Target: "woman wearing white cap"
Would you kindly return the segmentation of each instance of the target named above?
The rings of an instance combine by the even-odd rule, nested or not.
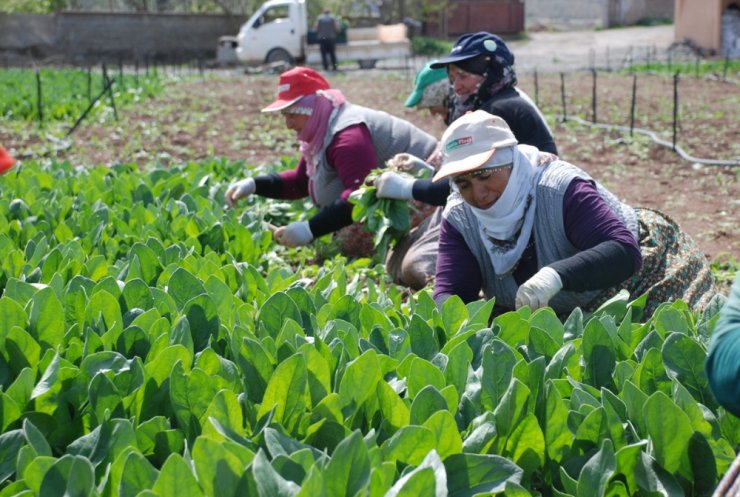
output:
[[[693,243],[671,219],[656,211],[631,207],[623,203],[581,169],[533,147],[519,144],[505,121],[484,111],[476,111],[463,116],[451,124],[442,137],[442,166],[433,178],[438,181],[449,178],[453,191],[448,200],[441,223],[434,296],[439,306],[452,295],[459,295],[465,303],[479,298],[480,292],[487,298],[495,297],[499,312],[527,306],[534,309],[549,305],[558,313],[565,314],[578,307],[590,312],[624,287],[635,298],[647,293],[644,316],[651,315],[659,303],[679,298],[696,309],[705,306],[716,290],[707,261]]]
[[[349,103],[339,90],[331,89],[328,82],[318,72],[306,67],[297,67],[280,74],[277,100],[264,108],[261,112],[281,112],[287,127],[295,132],[300,143],[301,159],[295,169],[274,174],[247,178],[234,183],[228,189],[225,196],[228,204],[232,206],[240,199],[255,194],[273,198],[296,199],[310,196],[320,211],[308,221],[295,222],[275,230],[274,235],[279,244],[296,247],[309,244],[313,239],[352,225],[357,227],[357,231],[343,236],[342,250],[348,256],[367,255],[366,251],[372,249],[372,243],[362,244],[357,241],[369,239],[362,236],[362,227],[352,222],[352,205],[348,200],[350,193],[358,188],[372,169],[382,167],[388,159],[401,152],[425,156],[433,151],[437,143],[435,138],[408,122],[385,113]]]
[[[556,154],[557,150],[553,136],[541,112],[526,94],[516,89],[517,79],[513,66],[515,57],[504,41],[493,33],[477,32],[460,36],[448,56],[429,64],[427,73],[421,75],[429,77],[430,71],[445,71],[454,92],[446,122],[448,124],[466,112],[481,109],[501,117],[507,122],[519,143],[535,146],[540,150]],[[397,244],[390,253],[386,266],[396,281],[417,289],[425,286],[434,275],[441,209],[437,209],[406,237]],[[429,179],[417,179],[387,170],[376,182],[378,197],[417,201],[436,206],[444,206],[450,192],[447,183],[433,184]],[[422,161],[407,154],[401,154],[393,159],[394,166],[399,169],[414,170],[424,166]]]

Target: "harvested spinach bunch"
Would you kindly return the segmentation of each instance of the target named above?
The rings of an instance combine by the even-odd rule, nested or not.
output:
[[[354,204],[352,215],[353,220],[364,223],[366,231],[374,234],[374,247],[380,260],[384,260],[389,248],[404,236],[410,230],[411,224],[410,220],[412,207],[410,201],[384,198],[378,198],[376,194],[375,180],[386,170],[378,168],[372,171],[366,179],[365,185],[352,193],[348,199]]]

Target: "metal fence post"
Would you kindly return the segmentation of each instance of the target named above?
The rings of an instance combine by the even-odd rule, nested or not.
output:
[[[673,107],[673,133],[672,142],[673,150],[676,150],[677,135],[678,121],[678,109],[679,105],[678,88],[679,79],[680,71],[677,71],[674,76]]]
[[[560,74],[561,86],[561,94],[562,112],[563,122],[567,121],[566,102],[565,79],[565,75],[562,71]]]
[[[43,107],[42,84],[40,71],[37,69],[35,73],[36,74],[37,90],[37,109],[39,122],[40,126],[43,126]]]
[[[592,70],[592,122],[595,123],[597,122],[597,72],[594,67]]]
[[[632,95],[631,99],[630,116],[630,137],[634,136],[633,135],[635,115],[636,101],[637,78],[637,74],[633,75]]]

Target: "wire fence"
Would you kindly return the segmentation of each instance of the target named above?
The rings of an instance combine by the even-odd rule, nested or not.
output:
[[[638,133],[658,145],[670,148],[688,162],[733,167],[740,165],[740,144],[737,139],[740,128],[740,117],[732,110],[740,104],[740,61],[727,58],[705,58],[701,50],[689,42],[684,41],[660,50],[652,46],[636,46],[598,51],[590,49],[585,60],[570,60],[572,70],[553,71],[550,65],[542,72],[536,65],[527,71],[518,71],[519,86],[527,91],[540,109],[563,122],[572,122],[633,136]],[[705,138],[709,133],[714,141],[707,143]]]
[[[740,125],[740,119],[733,110],[740,102],[737,81],[713,76],[685,74],[678,70],[664,74],[644,72],[636,73],[608,73],[594,70],[541,76],[536,71],[532,76],[521,81],[521,86],[531,93],[533,100],[544,113],[555,115],[560,122],[569,121],[627,134],[631,137],[636,134],[646,136],[656,144],[670,148],[684,159],[693,163],[722,166],[740,166],[740,145],[736,140]],[[708,134],[713,141],[707,142]],[[696,153],[686,152],[694,149]]]
[[[633,136],[637,134],[645,136],[658,145],[670,148],[687,161],[709,165],[740,166],[740,142],[736,139],[740,126],[740,119],[730,110],[740,104],[737,76],[740,72],[740,61],[727,59],[707,60],[686,44],[677,44],[669,50],[659,51],[643,47],[627,50],[621,59],[596,58],[592,50],[586,63],[590,68],[557,73],[537,71],[519,73],[519,87],[525,90],[544,113],[554,115],[558,120],[596,127]],[[114,120],[118,118],[116,95],[128,85],[134,88],[151,75],[164,76],[203,75],[214,70],[199,59],[183,64],[167,64],[146,58],[127,66],[120,63],[113,69],[100,65],[100,77],[93,77],[97,69],[87,66],[85,92],[88,105],[76,115],[65,134],[65,138],[71,136],[95,107],[106,106],[111,110]],[[36,119],[41,127],[46,122],[44,99],[59,97],[46,94],[43,77],[36,71]],[[415,67],[421,67],[429,58],[415,57],[398,70],[412,82]],[[703,142],[706,132],[694,133],[698,128],[715,127],[719,147]],[[713,85],[708,95],[696,90],[698,81],[705,85],[708,79]],[[735,139],[724,130],[718,128],[728,126],[735,129]]]

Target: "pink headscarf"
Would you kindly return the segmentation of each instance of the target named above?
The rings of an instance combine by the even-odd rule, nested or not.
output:
[[[307,163],[307,172],[309,177],[313,176],[318,160],[319,154],[323,152],[324,140],[329,124],[338,110],[346,101],[341,91],[334,89],[320,90],[313,94],[302,97],[294,106],[300,108],[306,108],[311,109],[310,116],[306,124],[298,136],[300,143],[300,150]]]

